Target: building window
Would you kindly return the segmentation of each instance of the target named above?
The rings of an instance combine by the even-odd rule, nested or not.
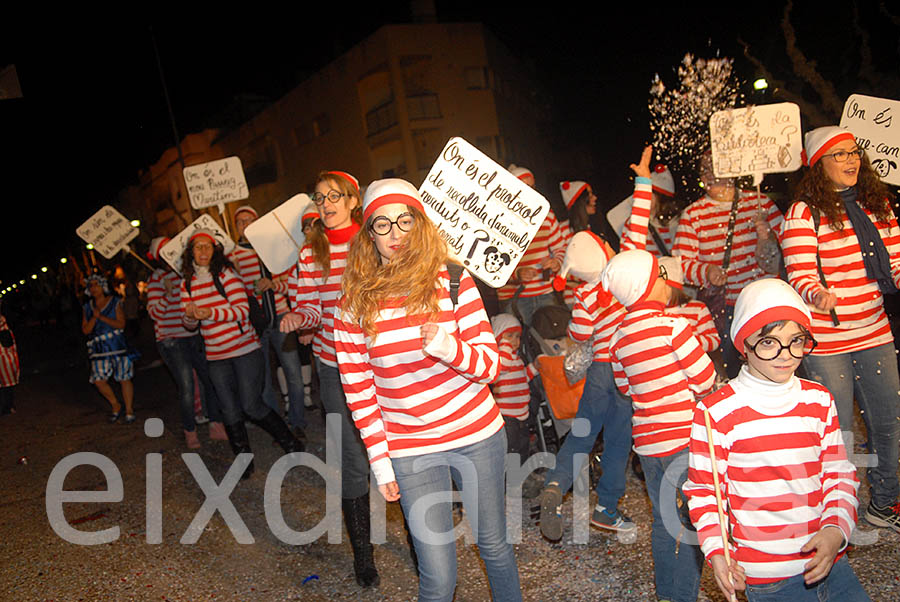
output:
[[[430,93],[411,96],[407,96],[407,108],[410,120],[425,119],[433,119],[441,117],[440,107],[437,94]]]
[[[278,176],[276,159],[277,151],[273,141],[266,136],[261,136],[250,142],[242,153],[240,154],[248,187],[252,188],[259,185],[277,181]]]
[[[312,120],[304,123],[294,129],[294,136],[297,144],[302,145],[310,142],[317,138],[323,136],[330,131],[330,120],[328,114],[322,113],[317,116]]]
[[[390,101],[373,109],[366,113],[366,120],[368,135],[371,136],[386,130],[397,124],[396,109],[394,101]]]
[[[491,79],[490,69],[486,67],[470,67],[465,69],[464,76],[466,88],[471,90],[486,89],[490,89]]]

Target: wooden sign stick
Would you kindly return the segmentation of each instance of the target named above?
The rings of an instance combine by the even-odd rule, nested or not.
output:
[[[729,570],[728,576],[729,584],[733,586],[730,573],[731,560],[730,555],[728,537],[728,533],[719,483],[717,464],[712,433],[711,421],[708,409],[704,409],[704,415],[714,487],[716,496],[717,509],[726,565]],[[731,597],[732,602],[738,602],[736,597],[733,593]]]
[[[156,268],[152,266],[135,252],[129,245],[125,245],[123,250],[125,250],[136,258],[140,262],[149,269],[152,271]]]

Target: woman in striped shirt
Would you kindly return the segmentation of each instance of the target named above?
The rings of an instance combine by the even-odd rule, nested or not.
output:
[[[364,447],[357,429],[352,423],[340,380],[334,342],[334,315],[340,293],[350,240],[359,231],[362,215],[358,179],[343,171],[323,171],[318,175],[313,196],[319,219],[312,222],[306,243],[300,252],[299,260],[291,275],[292,312],[285,315],[280,325],[282,332],[300,331],[299,343],[305,344],[311,341],[319,380],[319,393],[325,413],[339,417],[340,433],[328,433],[341,441],[342,510],[354,556],[354,566],[357,582],[361,587],[376,586],[381,581],[374,563],[374,552],[370,538],[369,467]]]
[[[804,361],[809,377],[825,385],[835,397],[840,425],[845,434],[854,430],[853,399],[858,401],[868,435],[868,450],[877,454],[878,464],[866,470],[873,496],[864,517],[872,524],[900,531],[900,487],[897,472],[900,431],[900,380],[892,332],[883,305],[883,292],[895,292],[900,279],[900,230],[890,206],[890,194],[849,131],[831,125],[806,134],[805,151],[809,168],[799,185],[795,203],[788,210],[781,242],[789,281],[809,305],[812,312],[812,332],[819,345]]]
[[[243,283],[224,254],[222,246],[210,231],[200,229],[191,236],[182,259],[184,278],[181,287],[181,302],[184,313],[183,321],[188,329],[195,329],[199,323],[209,362],[209,374],[219,400],[229,441],[234,454],[251,453],[247,431],[243,420],[244,414],[270,434],[286,453],[303,451],[303,445],[294,437],[281,417],[266,406],[262,398],[263,379],[266,373],[258,337],[249,320],[249,304]],[[242,476],[247,477],[252,470],[252,462]]]
[[[420,600],[452,600],[456,583],[456,552],[451,505],[453,480],[458,485],[486,569],[494,600],[521,600],[517,565],[511,544],[506,539],[504,480],[506,443],[503,419],[487,385],[497,377],[499,362],[497,346],[473,278],[460,269],[456,299],[451,298],[451,278],[446,247],[425,212],[417,189],[404,180],[390,179],[374,181],[367,189],[363,210],[364,229],[352,241],[343,282],[342,306],[335,318],[335,339],[341,378],[353,418],[360,430],[380,492],[389,501],[400,501],[411,530],[418,559]]]

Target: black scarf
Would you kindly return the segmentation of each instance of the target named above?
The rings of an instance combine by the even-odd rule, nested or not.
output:
[[[892,276],[890,261],[890,256],[875,225],[857,201],[858,195],[858,187],[854,186],[838,192],[844,203],[844,207],[858,240],[865,269],[868,278],[877,281],[880,291],[884,294],[890,294],[898,292]]]

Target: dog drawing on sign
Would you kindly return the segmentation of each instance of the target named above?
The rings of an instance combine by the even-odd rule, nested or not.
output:
[[[485,256],[484,269],[489,273],[496,273],[511,262],[510,255],[504,252],[502,254],[496,246],[489,246],[484,250]]]

